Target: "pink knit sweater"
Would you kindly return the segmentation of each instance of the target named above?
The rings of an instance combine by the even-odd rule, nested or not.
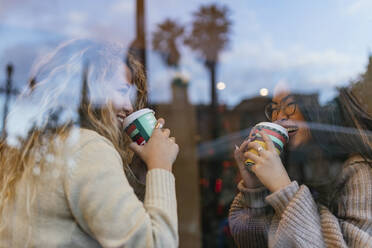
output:
[[[270,194],[266,188],[247,189],[241,181],[237,187],[240,192],[235,198],[231,206],[229,216],[229,225],[236,244],[240,247],[298,247],[302,248],[311,247],[358,247],[363,248],[372,247],[372,170],[371,166],[359,158],[351,158],[346,162],[341,174],[340,187],[342,184],[342,189],[336,201],[337,205],[337,212],[332,212],[324,206],[316,204],[307,186],[303,185],[299,186],[295,181],[280,191]]]

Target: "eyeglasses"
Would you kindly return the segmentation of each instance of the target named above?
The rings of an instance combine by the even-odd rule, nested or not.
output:
[[[277,120],[280,110],[283,109],[283,113],[288,117],[294,114],[295,113],[297,104],[295,102],[291,102],[287,104],[281,104],[283,103],[278,104],[271,102],[265,106],[265,114],[266,118],[270,121]]]

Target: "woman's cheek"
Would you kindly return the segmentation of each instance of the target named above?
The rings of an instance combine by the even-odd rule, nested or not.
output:
[[[115,92],[112,97],[112,101],[116,109],[117,108],[119,109],[125,105],[125,98],[119,94]]]
[[[115,108],[120,109],[124,108],[129,110],[132,109],[131,98],[130,100],[129,94],[124,95],[116,92],[113,96],[113,103],[115,107]]]
[[[290,147],[295,148],[308,142],[310,138],[309,130],[304,128],[301,128],[296,135],[295,135],[290,139],[289,143]]]

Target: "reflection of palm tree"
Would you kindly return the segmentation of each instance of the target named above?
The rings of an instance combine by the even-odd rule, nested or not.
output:
[[[14,95],[14,96],[18,94],[19,93],[17,89],[13,89],[12,85],[13,83],[12,79],[13,71],[14,68],[12,64],[8,64],[6,68],[7,76],[6,84],[5,88],[0,88],[0,93],[5,95],[4,106],[3,113],[2,128],[2,132],[1,136],[4,137],[6,137],[6,118],[8,114],[9,104],[11,96]]]
[[[128,51],[128,53],[132,55],[138,61],[142,64],[144,68],[144,72],[146,73],[146,42],[145,21],[145,0],[136,0],[136,36],[135,40],[133,40],[129,46]]]
[[[185,39],[185,44],[200,54],[203,59],[206,66],[210,73],[211,95],[211,105],[214,109],[217,104],[217,99],[215,82],[216,66],[219,58],[219,54],[226,46],[229,40],[228,36],[231,23],[227,16],[228,12],[228,8],[224,6],[220,7],[214,4],[207,6],[202,6],[198,11],[193,14],[194,18],[192,31],[188,38]]]
[[[89,66],[87,63],[84,66],[82,78],[82,84],[79,109],[78,111],[79,113],[79,124],[82,128],[83,127],[87,125],[86,120],[87,117],[86,116],[87,113],[85,111],[87,108],[89,104],[88,96],[89,92],[88,85],[88,80],[87,82]]]
[[[176,42],[178,38],[182,35],[184,31],[184,27],[169,19],[167,19],[162,23],[158,24],[157,29],[153,34],[153,38],[152,42],[154,50],[159,52],[165,62],[168,66],[172,66],[177,67],[179,63],[180,57],[180,53]]]

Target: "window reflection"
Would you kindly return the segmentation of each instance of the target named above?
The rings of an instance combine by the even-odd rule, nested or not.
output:
[[[76,161],[69,155],[55,153],[53,146],[66,141],[55,133],[64,133],[69,143],[77,142],[80,128],[97,130],[112,142],[122,161],[127,178],[138,199],[144,201],[147,166],[128,149],[130,139],[125,133],[122,121],[130,114],[145,107],[154,109],[156,118],[163,118],[180,148],[173,170],[176,181],[180,247],[244,247],[252,243],[266,245],[270,238],[269,227],[274,228],[281,239],[272,242],[304,246],[293,241],[298,233],[283,231],[275,226],[276,214],[286,211],[300,193],[306,192],[304,208],[318,209],[318,214],[305,216],[300,220],[313,219],[326,220],[322,214],[331,215],[342,224],[336,224],[341,229],[330,234],[341,238],[336,241],[349,246],[369,244],[371,236],[369,218],[362,217],[372,215],[369,198],[362,185],[371,186],[372,137],[372,106],[370,95],[372,84],[372,56],[365,52],[369,45],[365,32],[370,26],[365,10],[370,6],[364,1],[348,5],[294,3],[288,4],[195,1],[180,3],[164,0],[153,2],[141,0],[125,1],[109,0],[106,7],[100,3],[64,1],[52,6],[42,6],[34,1],[22,4],[5,0],[0,32],[4,38],[0,44],[0,111],[2,119],[2,157],[12,152],[21,154],[27,150],[34,165],[29,173],[40,176],[46,171],[51,178],[60,178],[62,172],[42,165],[55,164],[61,159],[69,167],[75,167]],[[255,148],[257,156],[263,156],[257,147],[242,147],[256,124],[265,121],[274,122],[286,128],[290,140],[277,160],[284,166],[280,172],[272,168],[267,172],[278,185],[267,180],[254,169],[238,166],[235,147],[240,147],[243,153]],[[324,226],[307,222],[303,224],[322,231],[323,238],[314,234],[306,243],[326,244]],[[283,189],[288,198],[281,209],[276,203],[284,199],[272,194]],[[356,226],[357,232],[349,234],[348,224]],[[355,193],[367,202],[354,202]],[[361,203],[367,207],[362,214],[358,212]],[[362,231],[368,237],[363,239],[358,236]],[[308,9],[306,15],[300,15],[304,9]],[[333,20],[343,20],[337,26]],[[33,133],[41,137],[31,139]],[[0,174],[5,179],[7,171]]]

